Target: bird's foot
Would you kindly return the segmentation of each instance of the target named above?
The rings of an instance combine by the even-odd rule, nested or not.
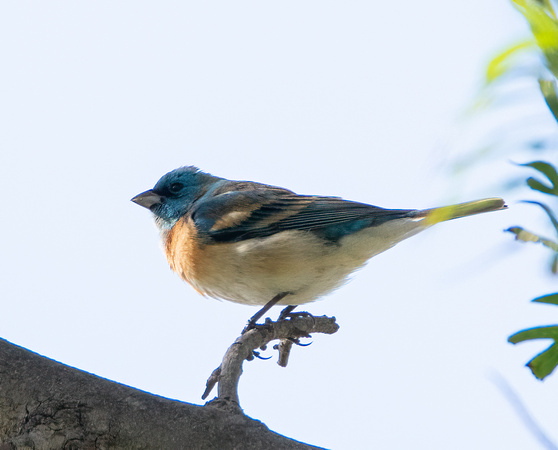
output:
[[[297,312],[293,312],[297,305],[290,305],[282,310],[276,322],[279,322],[292,319],[299,318],[310,318],[315,323],[315,317],[311,313],[304,311]],[[258,324],[257,321],[260,317],[253,316],[248,322],[241,334],[244,334],[249,331],[253,329],[260,328],[268,328],[273,322],[268,316],[263,324]]]
[[[312,344],[312,342],[304,343],[300,342],[300,338],[289,338],[287,339],[297,346],[306,347]],[[304,338],[311,338],[310,334],[305,336],[301,336]]]
[[[268,360],[272,358],[272,356],[266,357],[262,356],[260,352],[261,351],[253,350],[251,355],[246,358],[246,360],[251,361],[255,359],[266,360]],[[262,350],[266,350],[266,348],[259,348]]]
[[[314,324],[315,322],[315,317],[311,313],[304,311],[297,312],[293,312],[297,305],[289,305],[281,311],[277,321],[279,322],[284,320],[298,318],[311,318]]]
[[[254,329],[265,329],[270,328],[273,322],[270,318],[266,318],[263,324],[258,324],[257,321],[252,318],[248,322],[244,329],[242,330],[241,335],[242,335]]]

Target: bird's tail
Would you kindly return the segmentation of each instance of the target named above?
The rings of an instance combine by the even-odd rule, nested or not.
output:
[[[504,200],[500,198],[487,198],[489,199],[484,199],[473,201],[447,206],[429,209],[421,211],[421,213],[425,214],[424,219],[426,224],[430,226],[440,222],[482,213],[499,210],[506,209],[508,205],[505,205]]]

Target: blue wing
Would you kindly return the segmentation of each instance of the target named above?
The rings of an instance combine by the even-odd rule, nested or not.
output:
[[[194,206],[191,215],[199,231],[213,242],[236,242],[248,239],[264,237],[287,230],[307,230],[334,242],[342,237],[368,227],[379,225],[390,220],[416,216],[416,210],[402,210],[386,209],[362,203],[347,201],[337,197],[330,197],[298,195],[288,190],[255,183],[237,183],[228,186],[224,186]]]

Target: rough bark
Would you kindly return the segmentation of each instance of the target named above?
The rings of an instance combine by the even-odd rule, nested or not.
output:
[[[224,410],[210,405],[199,406],[171,400],[128,387],[58,363],[0,339],[0,450],[15,449],[153,449],[306,449],[317,448],[286,438],[271,431],[263,424],[246,416],[239,410]]]

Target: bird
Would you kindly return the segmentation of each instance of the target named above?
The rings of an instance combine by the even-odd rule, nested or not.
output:
[[[500,210],[507,208],[502,198],[490,198],[430,209],[388,209],[331,196],[301,195],[287,189],[257,182],[230,180],[207,173],[194,166],[183,166],[162,176],[154,187],[133,197],[130,201],[151,210],[161,237],[165,254],[171,269],[202,295],[244,304],[264,306],[248,321],[252,327],[275,304],[287,305],[280,317],[288,316],[296,306],[313,301],[335,290],[344,284],[352,273],[364,266],[369,259],[437,223],[481,213]]]

